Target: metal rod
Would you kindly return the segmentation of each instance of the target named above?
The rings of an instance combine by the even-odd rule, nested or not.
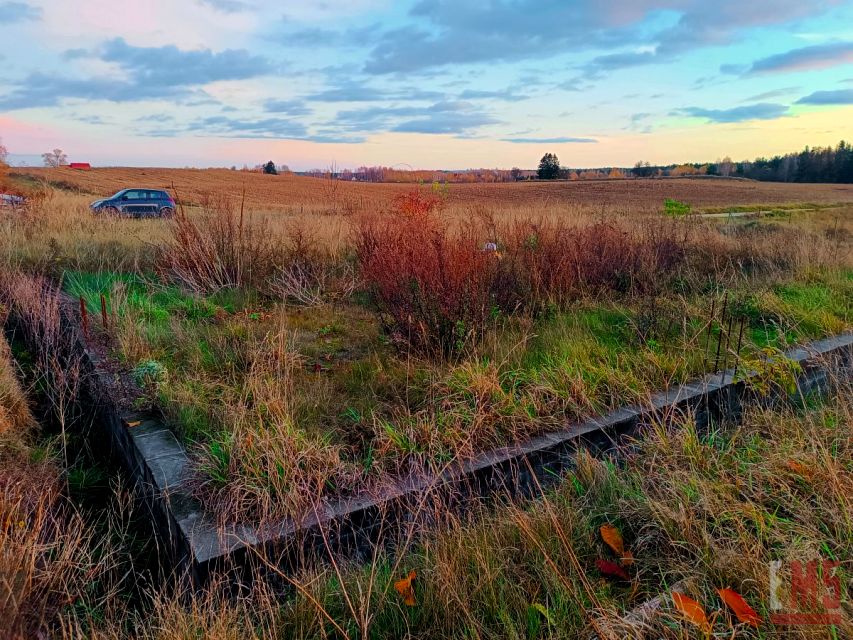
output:
[[[707,373],[708,366],[708,350],[710,345],[711,333],[711,329],[713,325],[714,317],[716,306],[716,296],[712,300],[712,306],[706,334],[706,341],[704,349],[704,368]]]
[[[108,319],[106,301],[105,294],[100,294],[101,311],[102,321],[104,329],[108,329]]]
[[[730,313],[729,318],[728,327],[726,331],[725,341],[726,341],[725,347],[723,351],[723,361],[722,365],[723,377],[722,382],[725,383],[725,376],[727,368],[727,358],[730,345],[730,338],[733,322],[733,317]]]
[[[725,322],[728,295],[728,291],[726,291],[724,298],[722,309],[720,326],[720,330],[718,337],[716,353],[713,372],[715,374],[718,370],[719,360],[722,338],[723,327]]]
[[[733,374],[733,380],[736,378],[739,362],[743,334],[744,326],[746,319],[745,317],[741,318],[738,340],[736,351],[735,364]]]

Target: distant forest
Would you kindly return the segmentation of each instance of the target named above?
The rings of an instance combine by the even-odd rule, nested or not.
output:
[[[691,165],[697,168],[705,166],[707,174],[741,177],[764,181],[831,183],[853,183],[853,145],[842,141],[835,147],[806,147],[803,151],[774,156],[770,158],[759,157],[753,161],[733,162],[729,158],[705,165]]]
[[[734,161],[728,157],[711,162],[664,165],[653,165],[647,162],[638,162],[632,167],[571,168],[560,165],[559,160],[553,153],[546,153],[542,160],[549,170],[543,171],[541,162],[539,170],[514,168],[510,169],[425,170],[408,170],[378,166],[363,166],[354,170],[318,169],[299,173],[315,177],[368,182],[438,182],[442,183],[507,182],[543,179],[576,180],[627,179],[636,178],[708,176],[736,177],[766,181],[832,183],[853,183],[853,145],[842,140],[836,147],[816,147],[769,158],[760,157],[751,161]],[[255,170],[263,170],[260,164]]]

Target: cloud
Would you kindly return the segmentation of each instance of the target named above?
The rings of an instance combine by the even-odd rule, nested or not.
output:
[[[366,82],[349,78],[339,81],[332,75],[333,86],[306,96],[308,100],[331,103],[344,102],[375,102],[395,100],[418,101],[439,100],[444,98],[444,93],[425,90],[414,87],[407,87],[391,91],[372,86]]]
[[[512,102],[527,100],[529,96],[516,93],[514,88],[507,88],[502,90],[478,90],[468,89],[463,91],[458,97],[462,100],[468,100],[491,99]]]
[[[853,42],[837,42],[827,44],[805,47],[774,55],[755,61],[749,69],[750,73],[766,73],[815,70],[822,69],[849,63],[853,63]]]
[[[853,89],[843,89],[841,90],[827,90],[814,92],[797,100],[797,104],[822,105],[846,105],[853,104]]]
[[[264,110],[269,113],[279,113],[292,116],[309,115],[313,110],[307,106],[302,100],[283,100],[269,99],[264,104]]]
[[[440,101],[428,106],[411,105],[369,108],[339,111],[335,117],[336,125],[346,131],[390,131],[414,133],[422,133],[469,134],[478,128],[498,121],[468,101]]]
[[[308,134],[304,125],[298,121],[281,118],[258,119],[244,120],[220,115],[203,118],[196,120],[188,127],[189,132],[201,130],[221,135],[236,137],[263,138],[303,138]]]
[[[13,1],[8,2],[0,2],[0,26],[18,23],[26,21],[34,21],[41,19],[42,11],[40,8],[33,7],[23,2]]]
[[[275,65],[263,57],[250,55],[246,50],[225,50],[217,53],[210,50],[181,50],[174,46],[152,47],[134,47],[119,38],[104,43],[95,53],[74,48],[64,53],[73,59],[93,55],[103,61],[117,64],[127,76],[121,80],[100,77],[82,78],[34,73],[23,79],[5,96],[0,96],[0,108],[13,109],[55,106],[67,98],[129,102],[155,99],[184,97],[199,94],[203,104],[217,104],[210,96],[191,88],[216,81],[246,79],[275,72]]]
[[[744,102],[757,102],[774,98],[785,96],[795,92],[799,91],[800,87],[795,86],[791,86],[768,91],[754,95],[741,101]]]
[[[247,11],[252,9],[252,7],[246,3],[239,0],[196,0],[202,5],[210,7],[218,11],[226,13],[237,13]]]
[[[275,72],[277,67],[264,57],[251,55],[248,51],[229,49],[214,53],[211,49],[191,50],[182,50],[172,45],[157,47],[138,47],[130,45],[120,37],[102,44],[99,55],[102,60],[118,64],[138,83],[155,83],[170,86],[200,85],[223,80],[242,80]]]
[[[397,132],[432,134],[453,134],[458,135],[467,134],[478,128],[486,125],[499,123],[493,117],[479,113],[451,112],[439,112],[431,114],[427,117],[406,121],[394,126],[391,130]]]
[[[703,118],[711,122],[722,123],[731,123],[752,120],[764,120],[775,119],[786,115],[789,109],[786,105],[771,103],[759,103],[727,109],[708,109],[697,107],[688,107],[675,112],[694,117]]]
[[[555,144],[578,143],[597,143],[597,139],[588,138],[566,137],[518,137],[514,138],[502,138],[501,141],[517,144]]]

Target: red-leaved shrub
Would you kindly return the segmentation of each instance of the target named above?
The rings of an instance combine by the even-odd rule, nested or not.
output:
[[[492,286],[497,268],[497,256],[481,250],[481,242],[470,229],[451,231],[446,223],[437,215],[438,200],[414,191],[396,199],[393,213],[376,217],[362,218],[357,225],[356,246],[362,277],[367,283],[378,307],[383,324],[396,338],[424,351],[438,351],[445,354],[457,351],[482,331],[492,306]]]
[[[424,351],[455,352],[482,333],[493,311],[537,313],[550,307],[563,307],[582,296],[605,293],[654,294],[670,282],[685,259],[689,228],[672,221],[651,222],[630,230],[614,222],[598,222],[584,226],[572,226],[559,221],[515,221],[501,225],[471,222],[453,228],[437,214],[438,201],[414,191],[398,199],[391,214],[361,219],[357,225],[356,246],[362,277],[369,287],[385,327],[400,340]]]

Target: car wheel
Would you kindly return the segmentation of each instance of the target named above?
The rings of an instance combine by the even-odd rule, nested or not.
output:
[[[163,218],[171,218],[173,217],[175,212],[173,208],[169,207],[164,207],[160,209],[160,216]]]

